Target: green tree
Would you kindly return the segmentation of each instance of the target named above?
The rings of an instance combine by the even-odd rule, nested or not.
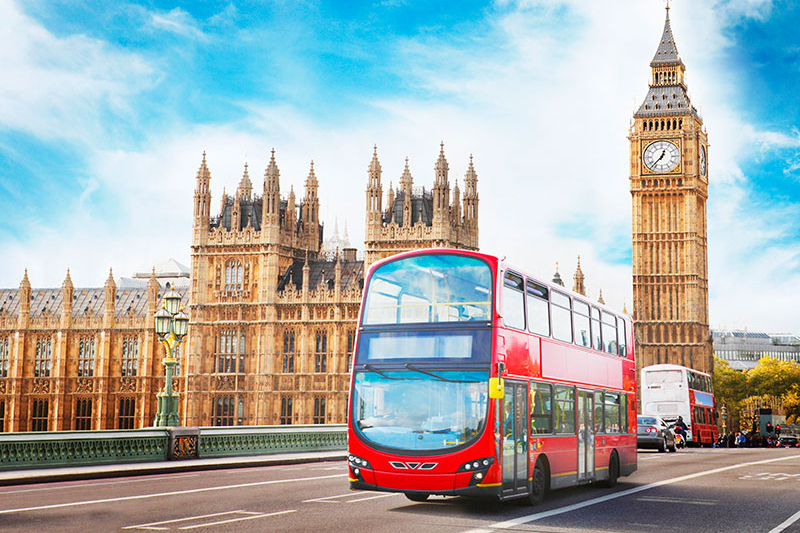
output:
[[[800,384],[795,384],[783,397],[783,402],[786,415],[786,421],[790,424],[800,422]]]
[[[782,397],[791,390],[793,385],[800,384],[800,364],[793,361],[785,361],[770,357],[764,357],[759,360],[756,366],[747,373],[747,383],[750,394],[755,395],[769,395],[778,397]]]
[[[745,372],[739,371],[731,368],[728,362],[715,356],[714,359],[714,368],[712,376],[712,382],[715,398],[715,402],[721,413],[721,405],[725,405],[727,412],[727,428],[733,430],[739,426],[739,414],[742,404],[742,400],[749,395],[748,389],[747,376]]]

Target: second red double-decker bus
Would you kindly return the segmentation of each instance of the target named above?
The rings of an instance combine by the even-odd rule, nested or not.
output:
[[[532,504],[541,501],[548,490],[599,481],[608,486],[636,470],[636,378],[631,319],[559,286],[547,283],[490,255],[457,250],[424,250],[392,256],[373,265],[366,281],[352,373],[348,422],[349,481],[352,489],[403,492],[412,501],[423,501],[431,495],[482,495],[500,499],[527,498]]]

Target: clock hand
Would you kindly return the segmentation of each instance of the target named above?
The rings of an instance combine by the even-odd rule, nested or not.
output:
[[[663,159],[666,153],[666,150],[664,149],[659,157],[655,162],[654,160],[654,164],[659,162],[662,158]]]

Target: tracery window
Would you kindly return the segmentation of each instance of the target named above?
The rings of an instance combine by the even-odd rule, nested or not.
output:
[[[280,420],[280,425],[291,425],[292,421],[293,411],[292,398],[287,396],[281,397]]]
[[[88,377],[93,376],[93,374],[95,363],[95,341],[93,337],[84,337],[80,339],[79,344],[78,364],[77,375],[80,377]]]
[[[120,398],[120,401],[118,419],[118,429],[134,429],[136,404],[135,398],[126,398]]]
[[[225,291],[235,291],[242,290],[243,272],[241,261],[236,260],[231,260],[226,263],[225,274]]]
[[[88,398],[79,398],[76,400],[75,421],[75,430],[91,430],[92,406],[92,400]]]
[[[8,356],[9,342],[7,337],[0,337],[0,377],[8,377],[9,354]]]
[[[283,349],[282,372],[285,373],[294,373],[295,340],[295,332],[292,330],[285,330],[283,338]]]
[[[314,405],[313,424],[325,424],[326,420],[326,401],[325,397],[317,396],[314,400]]]
[[[137,376],[138,360],[138,338],[134,337],[128,337],[123,340],[122,351],[122,357],[121,376]]]
[[[327,332],[319,329],[316,334],[315,347],[315,372],[319,373],[323,373],[327,371]]]
[[[32,402],[32,408],[30,420],[31,420],[31,431],[48,431],[48,424],[49,402],[47,399],[34,399]]]
[[[216,373],[236,373],[238,364],[238,372],[244,372],[245,333],[233,330],[223,330],[220,334],[217,347],[217,358]]]
[[[214,426],[234,426],[234,418],[235,398],[231,395],[214,397],[212,420]]]
[[[34,362],[34,377],[49,377],[51,369],[51,338],[41,338],[37,340]]]

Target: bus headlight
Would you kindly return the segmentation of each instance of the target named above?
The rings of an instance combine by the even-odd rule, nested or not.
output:
[[[468,485],[475,485],[483,480],[488,470],[494,462],[495,458],[493,457],[488,457],[470,461],[463,464],[459,467],[458,472],[471,472],[472,474]]]
[[[364,468],[371,469],[370,464],[366,460],[354,455],[349,455],[348,460],[351,467],[358,476],[357,470],[360,468]]]

